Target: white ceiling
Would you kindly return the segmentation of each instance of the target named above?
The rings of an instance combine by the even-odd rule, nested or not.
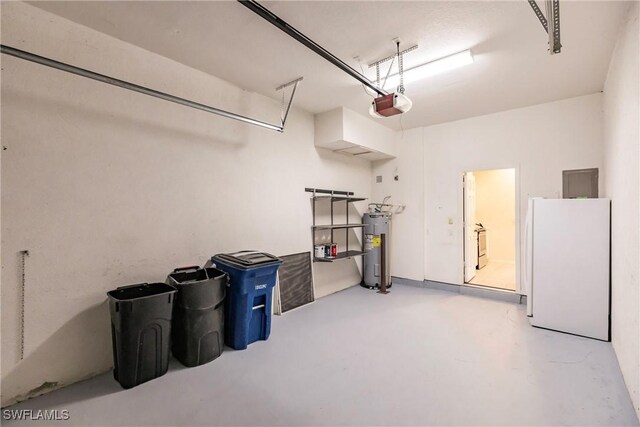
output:
[[[527,2],[522,1],[442,1],[404,2],[370,1],[362,2],[264,1],[266,7],[303,33],[355,68],[360,69],[355,57],[361,58],[365,71],[373,78],[366,64],[394,52],[392,38],[399,37],[405,47],[418,43],[419,49],[407,55],[405,61],[407,67],[471,48],[476,62],[463,68],[406,85],[406,93],[415,104],[410,113],[378,121],[394,129],[407,128],[444,122],[596,92],[602,90],[617,31],[628,3],[605,1],[560,1],[562,54],[552,56],[547,53],[547,37]],[[230,1],[131,2],[109,1],[83,2],[52,1],[30,3],[48,11],[231,82],[242,88],[276,98],[275,87],[302,75],[304,79],[296,95],[295,105],[317,114],[342,105],[366,115],[371,98],[355,80],[240,4]]]

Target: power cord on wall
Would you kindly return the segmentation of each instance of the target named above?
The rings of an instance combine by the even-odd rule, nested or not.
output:
[[[20,360],[24,360],[25,336],[25,300],[26,278],[26,259],[29,255],[29,251],[27,250],[20,251],[21,257],[21,282],[20,305],[20,345],[19,350],[20,356]]]

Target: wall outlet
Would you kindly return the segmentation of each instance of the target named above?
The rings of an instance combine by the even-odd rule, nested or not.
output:
[[[382,183],[382,176],[376,176],[376,183]]]

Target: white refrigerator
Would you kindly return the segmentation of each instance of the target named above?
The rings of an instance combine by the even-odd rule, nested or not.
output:
[[[525,225],[525,287],[527,294],[527,313],[533,326],[609,341],[610,335],[610,199],[556,199],[530,198]]]

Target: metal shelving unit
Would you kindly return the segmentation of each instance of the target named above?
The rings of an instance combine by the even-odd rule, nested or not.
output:
[[[312,231],[312,250],[314,262],[332,262],[353,257],[365,255],[364,246],[364,229],[365,225],[361,223],[349,223],[349,209],[350,203],[354,202],[367,200],[366,198],[354,197],[352,192],[309,188],[305,188],[305,191],[312,193],[313,220]],[[345,230],[345,250],[337,252],[337,256],[329,258],[315,258],[315,238],[318,230],[331,230],[331,242],[334,242],[334,230]],[[316,201],[330,201],[330,216],[331,220],[330,224],[316,224]],[[334,224],[334,202],[346,202],[346,223],[342,224]],[[349,231],[358,228],[362,230],[361,250],[349,250]]]

